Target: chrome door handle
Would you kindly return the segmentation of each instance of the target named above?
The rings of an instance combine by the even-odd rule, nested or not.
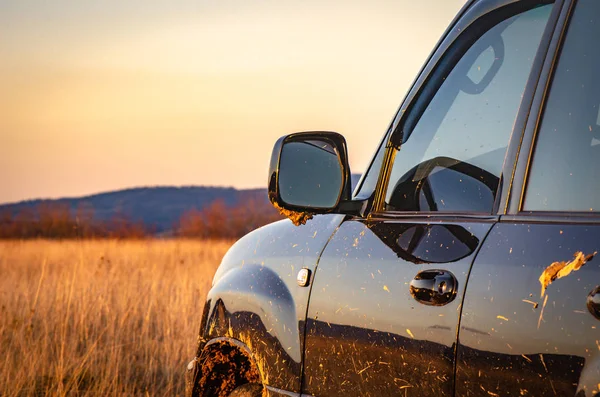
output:
[[[441,306],[449,303],[455,299],[458,285],[458,282],[452,273],[442,270],[435,269],[419,272],[410,283],[410,292],[414,299],[421,303],[428,305]]]

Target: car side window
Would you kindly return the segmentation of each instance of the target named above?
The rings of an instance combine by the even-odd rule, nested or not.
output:
[[[529,74],[553,5],[542,5],[507,18],[487,30],[464,53],[444,80],[412,130],[396,153],[387,189],[385,203],[387,211],[439,211],[491,213],[498,187],[506,150]]]
[[[571,20],[554,74],[539,129],[530,168],[526,193],[523,209],[527,211],[558,211],[581,212],[600,211],[600,53],[597,48],[597,39],[600,35],[600,3],[596,0],[579,0]]]

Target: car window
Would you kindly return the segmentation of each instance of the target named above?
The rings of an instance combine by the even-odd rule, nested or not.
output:
[[[600,53],[597,48],[597,39],[600,35],[600,3],[596,0],[579,0],[571,20],[549,92],[537,138],[529,173],[529,179],[523,209],[529,211],[600,211]]]
[[[361,185],[357,187],[357,191],[353,198],[357,200],[364,200],[370,197],[376,189],[379,175],[383,162],[386,145],[385,146],[386,141],[384,137],[379,145],[377,150],[365,174]]]
[[[551,10],[552,5],[544,5],[513,16],[497,24],[480,36],[455,65],[438,90],[413,129],[396,154],[386,194],[386,209],[393,211],[424,211],[491,212],[508,143],[529,73]]]

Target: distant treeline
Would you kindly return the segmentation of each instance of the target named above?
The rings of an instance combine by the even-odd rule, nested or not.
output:
[[[7,211],[0,214],[0,239],[26,239],[37,238],[60,239],[83,238],[144,238],[157,236],[155,228],[139,220],[133,220],[125,214],[118,214],[107,220],[100,220],[95,217],[94,210],[90,205],[83,205],[74,210],[64,203],[42,203],[33,207],[22,209],[16,214]],[[170,233],[163,234],[163,236],[211,239],[224,238],[238,238],[252,230],[282,218],[274,208],[263,200],[247,200],[234,206],[227,206],[223,200],[219,199],[201,210],[193,209],[183,214]]]
[[[214,238],[238,238],[253,230],[272,222],[282,219],[282,217],[276,209],[269,203],[263,200],[254,199],[250,199],[231,207],[227,206],[223,200],[218,199],[202,210],[192,210],[185,213],[181,218],[178,225],[175,229],[178,236],[185,237]]]

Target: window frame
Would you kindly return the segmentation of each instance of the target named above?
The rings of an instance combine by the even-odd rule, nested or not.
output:
[[[461,11],[450,26],[430,56],[401,105],[385,135],[384,158],[379,174],[378,181],[372,200],[369,217],[400,218],[420,216],[449,218],[453,216],[490,218],[505,214],[515,172],[517,158],[523,137],[526,122],[533,106],[534,96],[557,23],[566,0],[555,0],[548,22],[544,31],[527,80],[508,145],[499,186],[492,213],[463,212],[385,211],[385,197],[397,147],[402,140],[403,131],[414,127],[448,74],[452,70],[454,65],[481,36],[499,22],[517,14],[531,9],[533,5],[549,3],[532,0],[528,1],[502,0],[471,0]],[[370,172],[377,171],[371,168]]]
[[[501,220],[511,222],[526,222],[587,224],[600,223],[600,212],[578,211],[563,211],[523,210],[529,177],[529,173],[535,151],[539,131],[543,118],[548,97],[565,41],[568,29],[577,4],[577,0],[567,0],[561,12],[556,29],[553,35],[548,54],[543,66],[543,73],[536,88],[534,103],[529,119],[526,126],[520,156],[518,156],[513,186],[513,193],[509,200],[506,214]]]

